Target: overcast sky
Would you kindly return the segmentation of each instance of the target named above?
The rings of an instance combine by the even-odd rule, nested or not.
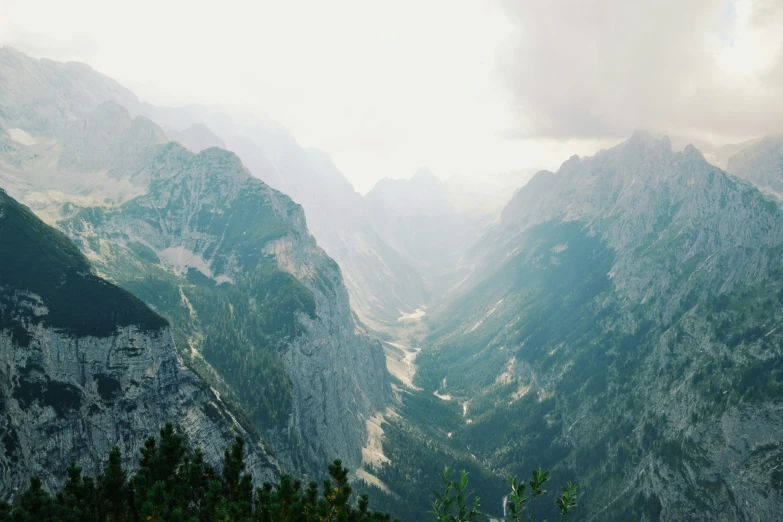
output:
[[[366,192],[381,177],[408,177],[425,165],[444,178],[454,173],[481,175],[536,166],[555,168],[571,154],[590,154],[627,136],[635,127],[725,142],[783,131],[783,0],[318,0],[226,0],[205,2],[197,0],[0,0],[0,41],[34,56],[83,61],[133,89],[141,98],[158,104],[215,103],[266,114],[286,125],[301,143],[326,150],[359,191]]]

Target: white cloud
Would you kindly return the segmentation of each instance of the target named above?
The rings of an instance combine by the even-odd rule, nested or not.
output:
[[[728,138],[780,132],[783,113],[783,85],[770,74],[781,65],[783,36],[783,4],[777,0],[643,0],[631,2],[624,0],[521,2],[509,0],[503,4],[514,24],[514,34],[503,51],[502,70],[507,84],[513,94],[519,121],[516,135],[558,137],[621,137],[640,127],[666,132]]]

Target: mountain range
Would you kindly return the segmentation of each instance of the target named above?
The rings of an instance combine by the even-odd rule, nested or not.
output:
[[[97,471],[109,446],[119,444],[128,467],[145,437],[171,419],[219,465],[219,449],[238,434],[251,441],[251,471],[261,479],[289,470],[312,477],[336,456],[356,471],[379,504],[413,520],[429,508],[429,493],[444,465],[468,469],[489,518],[504,516],[503,476],[524,474],[539,465],[580,484],[579,516],[589,520],[775,520],[783,516],[783,329],[783,209],[783,141],[774,135],[720,148],[637,131],[618,146],[565,161],[557,171],[514,172],[485,181],[456,176],[445,182],[425,168],[408,179],[382,179],[367,195],[358,194],[324,151],[302,147],[283,126],[266,118],[233,114],[213,106],[161,107],[142,102],[131,91],[82,64],[36,60],[5,46],[0,54],[0,351],[6,362],[1,373],[4,494],[13,495],[30,473],[42,473],[50,490],[58,485],[71,458]],[[539,512],[553,520],[554,505]]]

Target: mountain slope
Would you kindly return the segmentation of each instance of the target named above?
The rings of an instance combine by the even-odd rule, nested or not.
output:
[[[24,487],[31,473],[40,475],[49,490],[60,487],[67,463],[73,459],[93,474],[102,469],[104,457],[113,444],[121,448],[125,465],[135,469],[143,442],[167,421],[176,422],[192,445],[203,447],[207,462],[219,467],[224,447],[238,434],[249,440],[251,470],[258,479],[273,477],[279,471],[276,462],[267,453],[260,440],[240,426],[220,398],[183,366],[176,353],[168,323],[133,295],[92,274],[90,264],[66,236],[42,223],[34,214],[0,190],[0,354],[3,366],[0,382],[2,415],[0,422],[4,450],[0,457],[1,490],[4,497]]]
[[[783,214],[751,185],[710,166],[692,146],[676,154],[668,142],[637,132],[629,141],[589,159],[571,158],[557,173],[541,172],[519,191],[503,212],[502,222],[475,247],[473,255],[479,270],[431,317],[431,348],[422,352],[417,384],[463,405],[463,424],[452,433],[452,440],[465,445],[495,470],[519,473],[539,463],[584,485],[582,511],[594,519],[640,520],[775,519],[783,512],[783,499],[776,467],[783,457],[780,433],[783,415],[776,401],[783,389],[775,377],[783,367],[783,338],[775,325],[780,321],[778,293],[783,286]]]
[[[317,470],[338,456],[355,468],[361,462],[361,449],[366,436],[366,420],[383,407],[389,387],[381,348],[352,317],[338,266],[321,250],[307,231],[302,208],[249,174],[235,154],[214,147],[195,155],[171,142],[159,148],[156,156],[138,174],[153,180],[146,193],[117,207],[76,209],[71,217],[59,223],[102,272],[152,305],[172,322],[190,363],[222,392],[236,398],[270,441],[285,464],[307,471]]]
[[[124,107],[110,101],[102,103],[76,120],[69,123],[58,138],[33,137],[20,129],[0,131],[0,178],[11,193],[35,210],[57,216],[63,203],[72,202],[104,205],[116,201],[121,201],[144,192],[149,179],[145,178],[142,171],[142,164],[149,159],[154,147],[168,141],[162,130],[151,121],[143,117],[132,118]]]

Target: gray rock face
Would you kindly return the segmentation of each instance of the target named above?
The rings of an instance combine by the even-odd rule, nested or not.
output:
[[[530,227],[550,221],[585,223],[586,229],[604,239],[618,254],[611,276],[615,287],[635,302],[646,302],[657,296],[672,295],[675,304],[692,290],[701,298],[712,292],[723,292],[760,280],[778,265],[778,255],[773,248],[783,242],[783,222],[775,204],[764,199],[751,184],[730,176],[708,163],[694,147],[690,146],[680,153],[673,153],[668,139],[657,140],[640,130],[623,144],[589,158],[571,157],[556,174],[541,171],[509,204],[502,215],[505,236],[510,237]],[[697,276],[678,282],[673,269],[687,262],[698,263]]]
[[[362,460],[362,447],[366,444],[368,420],[387,403],[390,391],[384,355],[381,347],[352,316],[347,292],[342,283],[339,269],[316,245],[312,236],[304,236],[307,240],[295,242],[287,238],[275,241],[269,248],[275,255],[281,267],[304,282],[315,294],[317,319],[300,316],[306,333],[290,344],[283,357],[293,382],[295,405],[292,420],[283,435],[290,440],[292,436],[303,440],[310,469],[316,469],[339,456],[352,469],[357,469]],[[317,273],[326,280],[326,286],[334,289],[334,293],[321,291],[311,275]],[[292,462],[297,456],[291,451],[287,457],[280,455],[282,461]]]
[[[50,490],[60,487],[68,463],[75,460],[93,475],[100,470],[111,446],[118,445],[127,468],[135,469],[143,441],[168,422],[176,423],[193,446],[201,446],[209,462],[219,468],[224,450],[240,435],[249,442],[250,469],[259,481],[279,473],[277,462],[269,455],[259,438],[239,424],[219,396],[185,367],[174,348],[172,334],[166,322],[130,294],[91,274],[90,264],[64,235],[41,222],[28,210],[0,190],[0,388],[0,437],[5,449],[0,455],[0,493],[4,498],[24,487],[31,473],[39,475]]]
[[[58,159],[57,167],[60,172],[73,173],[92,173],[106,170],[111,178],[127,177],[131,181],[146,186],[147,180],[136,180],[133,171],[139,168],[147,150],[151,147],[169,141],[163,131],[151,121],[143,117],[131,118],[127,110],[122,106],[114,102],[105,102],[66,128],[62,141],[63,150]]]
[[[122,452],[124,465],[131,470],[137,466],[140,450],[148,436],[155,435],[166,422],[172,422],[181,429],[189,444],[203,448],[207,462],[217,467],[221,466],[224,451],[238,434],[249,441],[248,464],[256,481],[268,480],[279,474],[279,467],[260,442],[248,434],[232,417],[217,395],[186,369],[176,353],[168,328],[152,333],[143,332],[134,327],[122,328],[112,337],[71,337],[40,325],[29,327],[30,345],[24,349],[14,343],[10,331],[0,331],[0,359],[3,369],[0,379],[0,392],[3,398],[3,415],[0,424],[5,451],[0,457],[0,493],[3,497],[25,488],[30,475],[40,475],[48,490],[58,490],[62,483],[67,463],[76,460],[89,474],[99,474],[112,446],[118,445]]]

